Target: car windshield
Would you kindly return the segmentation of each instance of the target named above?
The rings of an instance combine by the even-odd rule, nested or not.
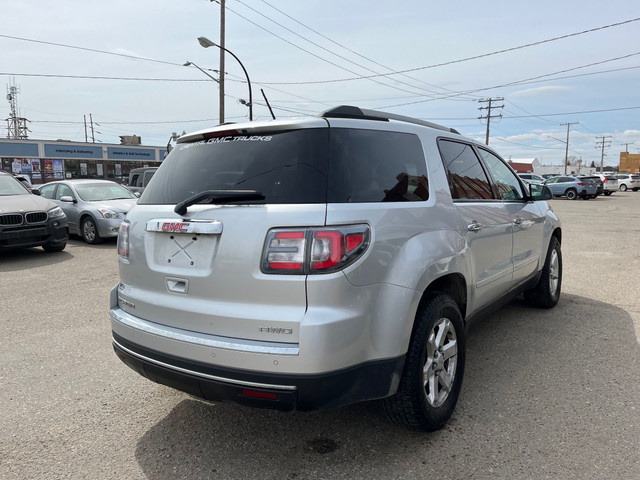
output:
[[[6,176],[2,175],[0,178],[0,195],[4,196],[7,195],[28,195],[29,193],[27,189],[18,181],[10,176]]]
[[[93,184],[88,184],[76,185],[76,190],[79,197],[84,201],[90,202],[123,199],[136,199],[137,197],[130,191],[124,187],[116,183],[110,184],[97,183]]]

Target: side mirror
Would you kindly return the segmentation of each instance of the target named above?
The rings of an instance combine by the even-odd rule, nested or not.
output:
[[[31,189],[31,193],[35,195],[40,196],[41,194],[40,190],[36,188],[32,188],[34,189]]]
[[[553,195],[549,187],[545,185],[530,184],[529,189],[530,187],[531,200],[536,201],[549,200],[553,198]]]
[[[73,203],[77,203],[77,201],[71,196],[62,196],[60,199],[60,201],[64,202]]]
[[[136,191],[137,192],[133,192],[133,193],[138,199],[141,195],[141,193]]]

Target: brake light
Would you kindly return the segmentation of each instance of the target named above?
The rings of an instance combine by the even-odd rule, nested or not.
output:
[[[577,185],[584,185],[584,183],[582,182],[577,182]]]
[[[289,274],[305,274],[328,273],[340,270],[351,264],[365,252],[369,243],[369,227],[365,225],[351,225],[328,228],[284,229],[274,229],[268,233],[263,254],[261,269],[264,273]]]
[[[117,244],[117,251],[119,256],[128,260],[129,256],[129,232],[130,224],[127,222],[122,222],[119,229]]]

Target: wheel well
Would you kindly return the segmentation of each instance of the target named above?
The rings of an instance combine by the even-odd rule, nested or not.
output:
[[[560,228],[557,228],[553,231],[552,236],[556,237],[559,243],[562,244],[562,232]]]
[[[423,294],[421,301],[421,305],[431,297],[435,293],[444,293],[452,297],[459,306],[463,319],[466,318],[467,296],[467,291],[465,278],[460,274],[455,273],[446,275],[435,280],[429,285]]]

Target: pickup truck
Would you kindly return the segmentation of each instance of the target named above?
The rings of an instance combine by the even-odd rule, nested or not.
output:
[[[141,167],[130,170],[129,177],[128,187],[132,192],[136,193],[142,193],[151,179],[159,167]]]

